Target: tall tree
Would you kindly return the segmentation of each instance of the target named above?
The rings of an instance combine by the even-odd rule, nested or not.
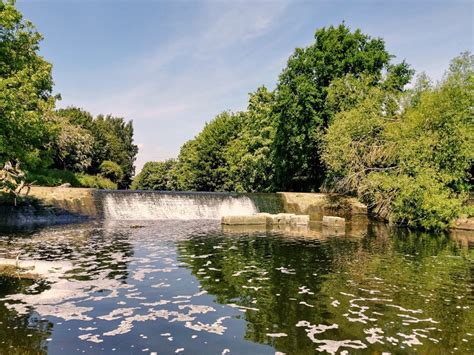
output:
[[[134,130],[132,121],[126,122],[124,118],[118,117],[99,115],[95,118],[88,112],[82,109],[75,107],[69,107],[65,109],[60,109],[56,111],[57,115],[63,118],[69,123],[77,126],[88,131],[93,138],[92,159],[87,172],[93,174],[97,174],[102,173],[101,168],[101,164],[105,161],[111,161],[119,165],[123,173],[122,177],[118,182],[120,188],[127,188],[131,183],[134,173],[134,163],[138,150],[137,146],[133,143],[133,138]]]
[[[229,144],[236,138],[240,131],[242,122],[242,115],[239,113],[233,114],[228,112],[225,112],[215,117],[211,122],[206,124],[202,131],[192,140],[188,142],[182,147],[176,168],[176,173],[178,176],[178,189],[183,190],[212,191],[221,191],[236,190],[229,178],[229,171],[230,167],[227,159],[226,152]]]
[[[406,64],[390,65],[391,55],[386,51],[384,41],[379,38],[373,39],[358,30],[352,32],[344,23],[336,27],[323,28],[316,31],[314,44],[306,48],[297,48],[280,76],[275,95],[274,113],[277,124],[274,147],[275,181],[276,189],[312,191],[318,188],[324,178],[324,168],[320,158],[321,143],[324,132],[335,112],[326,103],[328,88],[333,79],[350,74],[357,76],[364,74],[372,75],[377,79],[381,77],[384,68],[391,73],[391,86],[402,86],[408,82],[412,73]]]
[[[22,14],[16,9],[14,0],[0,1],[0,163],[13,159],[17,159],[31,166],[40,165],[42,148],[49,140],[52,126],[48,119],[48,112],[54,107],[55,98],[52,94],[53,82],[51,72],[52,67],[44,58],[39,55],[39,44],[42,39],[41,34],[37,32],[32,23],[23,19]]]
[[[139,174],[135,177],[132,183],[131,188],[135,190],[169,190],[173,189],[171,179],[172,170],[176,162],[174,159],[169,159],[162,162],[147,162],[143,167]]]
[[[230,142],[226,152],[227,160],[229,164],[229,186],[233,186],[233,190],[247,192],[257,192],[271,191],[273,179],[273,166],[271,158],[271,150],[275,135],[275,124],[273,120],[274,116],[271,113],[273,101],[273,93],[269,91],[266,87],[260,87],[255,92],[250,94],[248,107],[246,111],[242,113],[242,124],[236,139]]]
[[[138,152],[138,148],[133,142],[133,137],[134,131],[132,121],[127,122],[121,117],[114,117],[110,115],[105,116],[99,115],[94,121],[94,130],[93,134],[95,139],[95,145],[94,149],[95,153],[92,165],[93,172],[100,172],[100,166],[104,160],[109,160],[115,162],[122,168],[123,174],[122,180],[118,182],[120,188],[127,188],[130,184],[134,175],[134,163]]]

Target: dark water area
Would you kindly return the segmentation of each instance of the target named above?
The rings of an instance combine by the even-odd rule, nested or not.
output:
[[[463,237],[442,234],[417,233],[376,224],[360,227],[352,233],[335,235],[319,226],[314,229],[268,231],[233,229],[223,229],[217,221],[183,221],[165,220],[142,222],[110,222],[51,227],[31,232],[1,232],[0,237],[0,256],[22,254],[22,260],[38,260],[65,267],[68,271],[54,274],[52,278],[38,282],[0,278],[0,354],[54,354],[75,353],[98,354],[309,354],[320,353],[380,354],[384,353],[465,354],[474,353],[474,247]],[[138,223],[142,228],[130,228]]]

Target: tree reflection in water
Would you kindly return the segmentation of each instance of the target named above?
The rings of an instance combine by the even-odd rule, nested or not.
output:
[[[235,230],[230,234],[217,237],[200,236],[178,243],[179,259],[188,264],[192,272],[199,280],[203,288],[216,297],[217,303],[234,304],[249,308],[242,315],[247,323],[246,338],[259,343],[273,345],[277,350],[290,354],[312,354],[318,346],[322,350],[329,348],[342,339],[363,340],[374,352],[407,350],[414,346],[423,353],[442,353],[453,350],[468,351],[467,339],[474,328],[473,302],[472,281],[473,251],[461,248],[446,234],[417,233],[402,229],[392,229],[382,225],[371,225],[361,238],[338,237],[322,238],[324,232],[312,234],[320,238],[314,239],[309,232],[291,236],[280,233],[245,232],[240,234]],[[308,324],[334,326],[332,330],[313,338],[324,340],[315,344],[308,339]],[[294,326],[304,320],[307,326]],[[211,254],[207,259],[197,256]],[[423,340],[423,345],[417,343],[416,339]],[[344,348],[352,352],[357,349]]]
[[[55,311],[34,299],[11,298],[16,294],[33,294],[55,286],[16,280],[0,280],[0,298],[10,297],[7,301],[0,300],[0,353],[60,353],[69,348],[92,352],[130,353],[131,349],[147,349],[163,353],[172,353],[182,348],[200,353],[220,353],[228,347],[232,353],[263,353],[312,354],[316,351],[362,353],[403,352],[438,353],[470,353],[473,345],[473,251],[464,237],[456,234],[455,239],[443,234],[414,233],[381,225],[353,224],[345,231],[316,227],[311,229],[299,228],[272,230],[222,228],[216,221],[154,221],[141,228],[130,228],[130,223],[55,227],[24,235],[14,234],[0,237],[0,253],[24,250],[24,259],[59,261],[70,261],[75,267],[64,276],[67,286],[79,291],[70,299],[58,301]],[[23,300],[29,312],[22,316],[5,308],[4,304]],[[68,320],[70,306],[81,308],[81,313]]]

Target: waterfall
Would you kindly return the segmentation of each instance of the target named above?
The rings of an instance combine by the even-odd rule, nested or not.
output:
[[[103,216],[106,219],[119,220],[148,220],[179,219],[183,220],[190,219],[219,219],[225,215],[249,215],[259,212],[259,210],[254,202],[248,196],[242,195],[223,193],[164,192],[152,191],[116,191],[118,192],[107,191],[102,194],[101,198],[102,202]]]

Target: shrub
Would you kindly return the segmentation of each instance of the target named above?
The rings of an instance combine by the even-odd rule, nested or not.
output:
[[[102,162],[99,169],[100,169],[100,175],[114,182],[118,182],[122,180],[124,176],[124,174],[122,168],[116,163],[115,162],[106,160]]]
[[[69,183],[74,187],[80,187],[81,184],[77,178],[76,174],[70,171],[65,170],[53,169],[46,169],[42,170],[38,170],[33,172],[28,172],[26,178],[27,182],[34,183],[35,185],[48,186],[58,186],[65,183]]]
[[[85,187],[107,189],[117,189],[117,184],[106,178],[101,176],[89,175],[81,173],[75,174],[71,171],[54,169],[48,169],[46,170],[41,170],[33,172],[29,172],[27,175],[27,182],[43,186],[57,186],[68,183],[73,187]]]
[[[76,176],[82,187],[96,188],[103,189],[117,189],[117,184],[106,178],[98,175],[77,174]]]

